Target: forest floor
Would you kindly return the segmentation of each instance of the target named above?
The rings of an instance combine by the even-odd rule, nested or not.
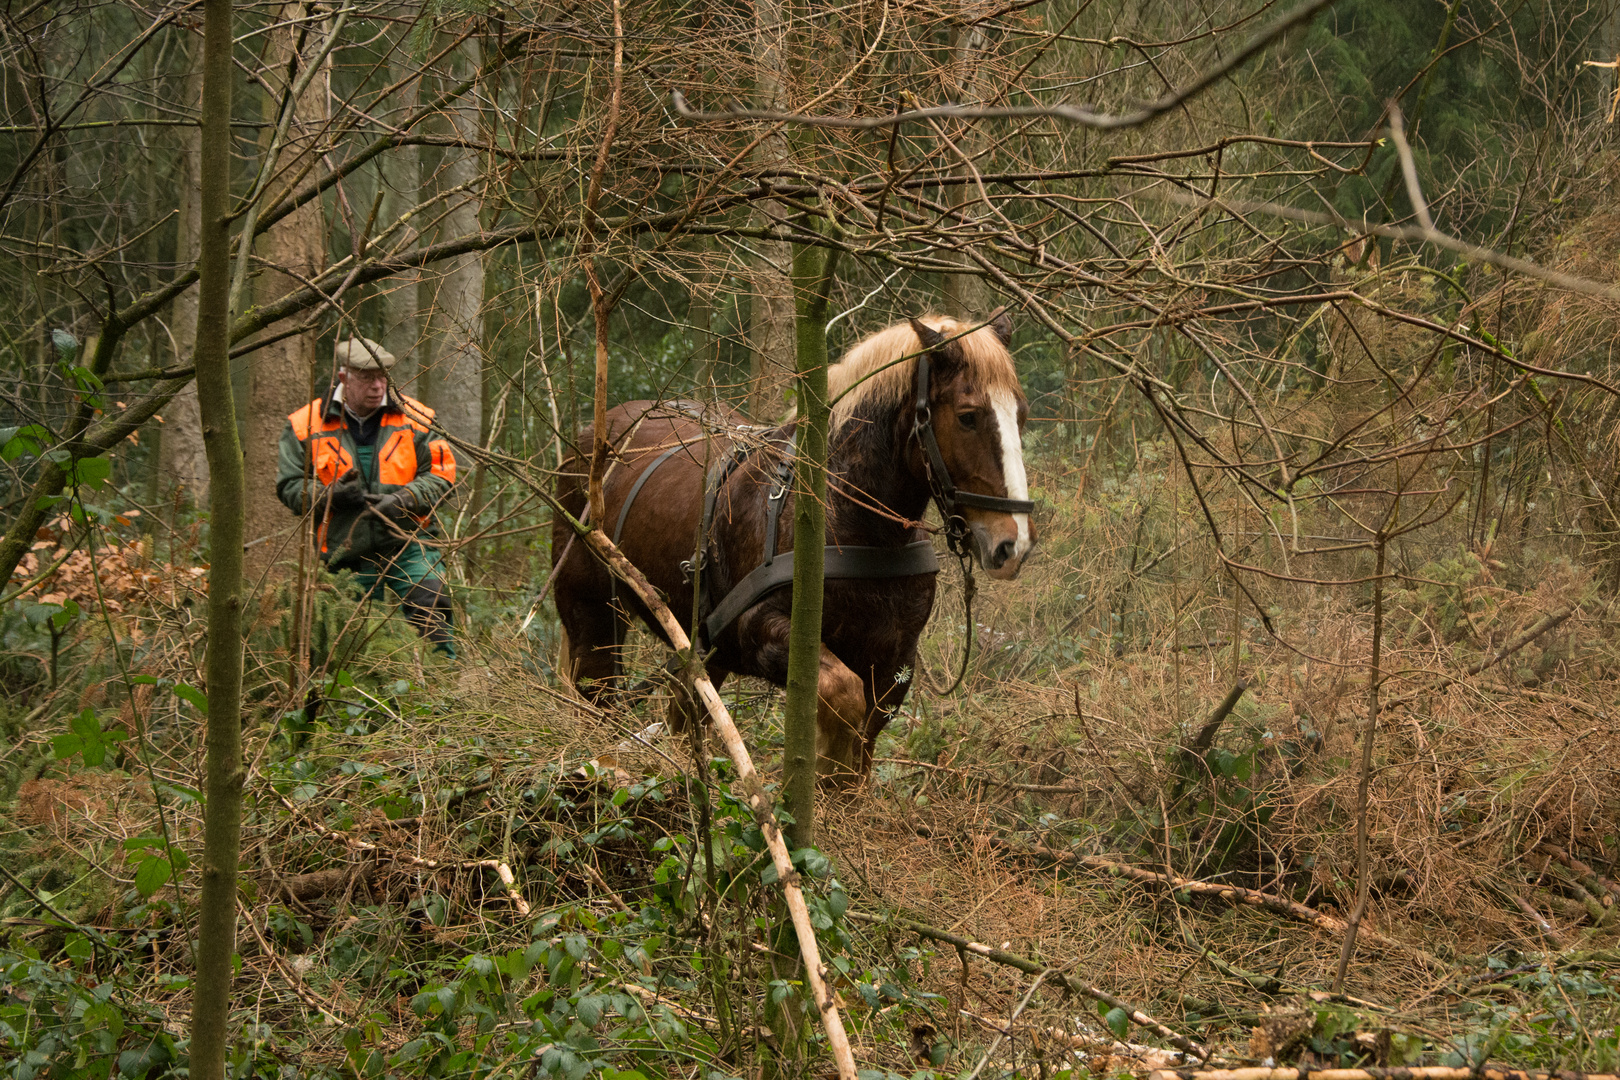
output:
[[[1077,518],[1048,522],[1047,550],[1013,585],[980,584],[976,656],[963,691],[945,696],[965,634],[958,590],[946,583],[913,695],[881,740],[871,781],[818,806],[817,849],[796,854],[861,1067],[882,1073],[1053,1077],[1209,1066],[1501,1065],[1610,1074],[1620,1068],[1620,661],[1609,604],[1586,571],[1551,559],[1519,579],[1490,557],[1455,552],[1392,593],[1366,819],[1367,860],[1357,864],[1357,789],[1371,620],[1364,598],[1335,594],[1290,611],[1284,639],[1241,611],[1235,656],[1229,604],[1193,576],[1134,584],[1100,564]],[[792,1026],[802,987],[783,946],[774,872],[725,758],[657,728],[662,700],[603,714],[557,686],[544,622],[521,626],[527,597],[471,635],[459,665],[424,663],[402,622],[374,609],[360,648],[339,593],[324,593],[329,652],[350,658],[326,677],[318,717],[285,698],[285,664],[264,650],[249,730],[236,1067],[239,1076],[753,1076],[773,1057],[830,1074],[818,1032]],[[199,694],[191,688],[198,641],[170,605],[137,668],[23,700],[8,726],[0,917],[0,1044],[13,1075],[163,1076],[184,1055],[199,838]],[[780,747],[780,692],[745,682],[723,692],[768,778]],[[1365,878],[1370,901],[1340,986],[1344,925]],[[266,599],[254,632],[272,636],[280,608]],[[1206,725],[1240,678],[1244,689],[1231,711]],[[109,654],[89,635],[64,656]],[[634,663],[651,670],[657,650],[640,639]]]

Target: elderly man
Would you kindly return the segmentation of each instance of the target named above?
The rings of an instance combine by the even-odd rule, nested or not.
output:
[[[277,495],[294,514],[313,513],[320,556],[334,569],[351,569],[368,595],[382,583],[398,597],[404,615],[437,652],[455,658],[452,611],[438,552],[416,538],[437,533],[432,510],[451,491],[457,467],[449,445],[429,432],[434,413],[424,404],[391,390],[388,376],[396,358],[370,339],[354,338],[336,344],[336,378],[331,393],[290,414],[280,441]]]

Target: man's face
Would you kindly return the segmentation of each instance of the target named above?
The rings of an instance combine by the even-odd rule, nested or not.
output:
[[[387,373],[382,370],[354,370],[346,368],[339,373],[344,386],[344,400],[347,406],[358,415],[366,416],[381,407],[385,400],[387,388]]]

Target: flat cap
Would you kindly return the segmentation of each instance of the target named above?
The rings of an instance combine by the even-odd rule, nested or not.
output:
[[[395,365],[395,357],[380,345],[370,339],[360,338],[353,338],[336,343],[334,354],[337,366],[352,370],[389,370]]]

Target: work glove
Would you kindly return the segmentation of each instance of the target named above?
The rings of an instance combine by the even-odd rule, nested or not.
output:
[[[380,495],[368,494],[363,497],[372,510],[385,517],[403,517],[415,512],[416,504],[410,492],[403,489]]]
[[[323,516],[328,506],[335,512],[355,511],[366,505],[367,499],[363,481],[357,469],[352,468],[323,492],[321,500],[316,507],[316,512]]]

